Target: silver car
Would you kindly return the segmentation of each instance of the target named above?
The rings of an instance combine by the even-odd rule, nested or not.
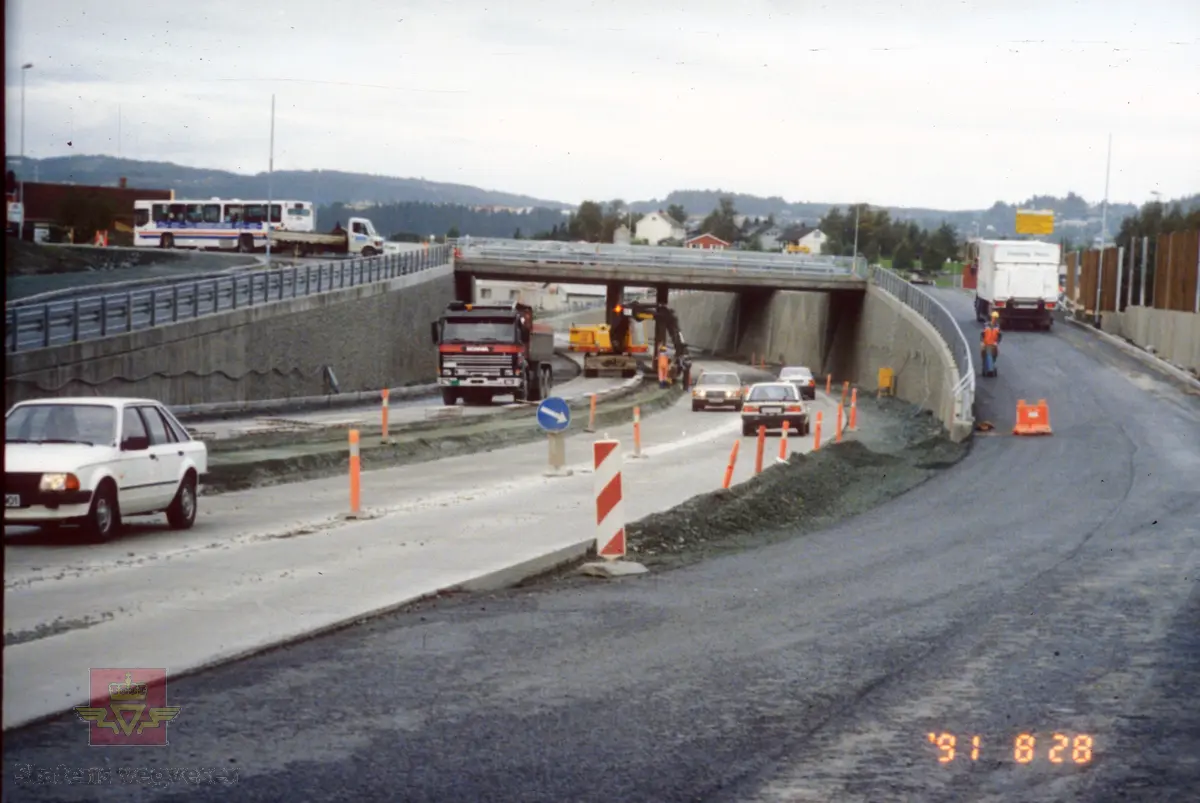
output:
[[[743,436],[749,436],[755,434],[760,426],[765,426],[768,430],[797,429],[801,435],[808,435],[810,428],[807,409],[803,402],[795,385],[790,382],[781,381],[755,384],[751,386],[746,396],[741,412]]]
[[[692,390],[692,411],[700,411],[710,407],[731,407],[736,410],[741,410],[743,398],[743,384],[738,374],[731,372],[703,372],[695,381]]]
[[[815,400],[816,389],[815,378],[812,372],[808,367],[800,366],[789,366],[782,369],[780,375],[780,380],[790,382],[796,386],[802,398],[808,400]]]

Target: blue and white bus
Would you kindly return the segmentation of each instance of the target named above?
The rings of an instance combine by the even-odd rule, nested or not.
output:
[[[266,248],[266,223],[268,200],[214,199],[205,200],[138,200],[134,202],[134,247],[222,249],[246,252]],[[274,200],[270,202],[270,225],[272,229],[302,232],[315,232],[315,215],[312,201]]]

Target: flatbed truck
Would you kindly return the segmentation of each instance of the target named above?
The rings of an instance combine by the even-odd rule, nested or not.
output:
[[[271,250],[297,257],[302,257],[317,254],[339,254],[371,257],[384,253],[384,238],[377,233],[371,221],[367,218],[351,217],[348,221],[348,227],[343,229],[339,223],[330,234],[282,230],[270,230]]]

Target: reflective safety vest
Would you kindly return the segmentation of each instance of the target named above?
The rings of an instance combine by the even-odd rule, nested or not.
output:
[[[992,346],[998,345],[1000,333],[999,329],[993,326],[989,326],[984,329],[983,336],[983,345]]]

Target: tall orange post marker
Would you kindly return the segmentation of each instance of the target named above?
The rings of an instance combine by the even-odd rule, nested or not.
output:
[[[389,389],[385,388],[381,391],[381,442],[385,444],[389,443],[389,437],[388,433],[389,425]]]
[[[837,410],[837,415],[835,435],[835,441],[838,443],[842,442],[843,423],[844,415],[844,408],[840,404]]]
[[[608,559],[617,559],[626,555],[626,548],[620,445],[619,440],[596,440],[593,445],[594,469],[594,493],[596,501],[596,548],[598,556]]]
[[[641,450],[640,408],[638,405],[633,408],[633,427],[634,449],[632,456],[634,458],[639,458],[643,457]]]
[[[825,391],[828,396],[831,392],[832,374],[827,374],[827,378]]]
[[[350,511],[349,515],[352,519],[360,515],[360,444],[359,431],[351,429],[349,433],[349,461],[350,483]]]
[[[788,438],[789,428],[785,426],[782,431],[778,459],[785,462],[788,458]]]
[[[595,432],[596,403],[596,393],[589,394],[590,399],[589,410],[589,422],[585,430],[586,432],[591,433]]]
[[[819,410],[816,415],[816,419],[814,431],[814,443],[813,450],[817,452],[820,448],[823,417],[823,413]]]
[[[755,468],[755,473],[758,474],[762,472],[764,455],[766,431],[765,425],[760,425],[758,429],[757,438],[757,446]]]
[[[726,469],[723,482],[723,488],[728,489],[730,488],[735,467],[739,451],[740,443],[740,439],[736,439],[730,452],[729,462]]]
[[[846,405],[847,397],[849,390],[850,381],[846,381],[843,383],[842,392],[840,406],[844,407]]]
[[[849,418],[849,427],[850,431],[856,431],[857,420],[856,415],[857,388],[854,388],[851,393],[851,398]]]

